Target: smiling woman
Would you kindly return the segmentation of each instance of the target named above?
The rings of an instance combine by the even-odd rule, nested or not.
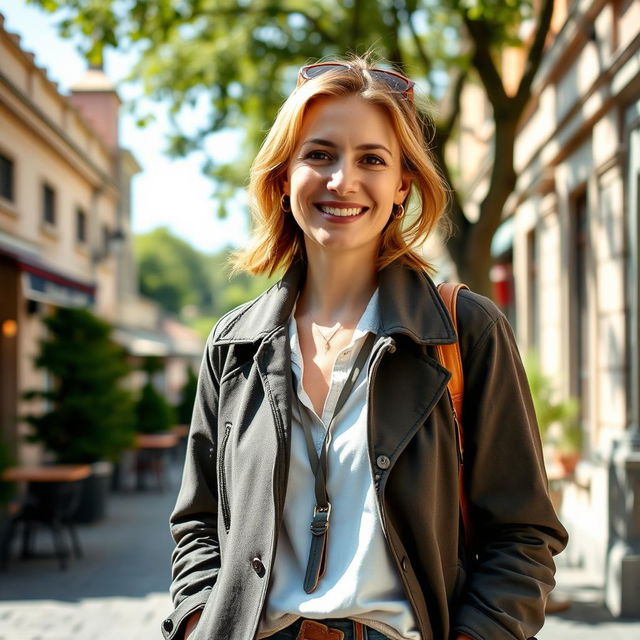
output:
[[[181,490],[170,522],[174,541],[172,595],[177,609],[162,624],[166,638],[214,639],[335,640],[510,640],[530,637],[542,626],[545,600],[553,585],[553,557],[567,542],[548,498],[538,432],[522,366],[506,319],[491,302],[468,291],[461,292],[453,320],[429,276],[429,264],[417,250],[442,216],[446,193],[425,144],[409,78],[357,58],[303,67],[297,88],[285,102],[252,167],[250,189],[254,218],[254,246],[237,257],[237,266],[258,274],[284,268],[285,276],[265,294],[224,316],[211,333],[202,365]],[[460,474],[462,455],[452,402],[446,388],[450,374],[438,361],[436,347],[458,340],[464,371],[464,475]],[[467,547],[459,503],[459,481],[465,483],[474,534],[474,547]],[[512,465],[513,451],[518,451],[518,467]]]

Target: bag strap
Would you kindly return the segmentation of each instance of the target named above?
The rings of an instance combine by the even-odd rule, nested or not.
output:
[[[436,345],[437,356],[440,362],[451,374],[447,389],[451,401],[456,432],[459,458],[459,502],[465,538],[467,547],[472,547],[472,530],[464,474],[464,432],[462,418],[464,392],[464,377],[459,340],[452,344]],[[468,289],[467,285],[460,283],[440,283],[437,288],[440,295],[443,300],[451,318],[457,336],[458,333],[457,324],[457,299],[460,289]]]

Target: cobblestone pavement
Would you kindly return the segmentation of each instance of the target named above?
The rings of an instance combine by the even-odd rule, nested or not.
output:
[[[0,640],[161,640],[160,623],[171,608],[167,590],[169,579],[169,561],[172,545],[168,530],[168,516],[174,502],[179,473],[174,470],[170,489],[162,493],[151,491],[113,495],[107,519],[100,523],[78,527],[85,556],[82,560],[73,559],[67,572],[60,571],[54,557],[50,555],[25,561],[16,558],[17,544],[7,572],[0,574]],[[548,617],[545,627],[538,635],[538,640],[640,640],[640,621],[614,621],[601,604],[601,592],[580,571],[560,567],[558,575],[558,597],[570,596],[574,604],[564,613]],[[38,549],[47,554],[52,552],[50,535],[44,530],[38,538]]]

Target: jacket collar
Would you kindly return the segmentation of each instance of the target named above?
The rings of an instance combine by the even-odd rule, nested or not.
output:
[[[456,341],[456,334],[450,318],[432,280],[424,273],[413,270],[397,261],[380,271],[379,283],[381,332],[385,335],[403,334],[420,344],[449,344]],[[229,315],[226,323],[223,319],[215,343],[250,343],[260,341],[278,329],[286,327],[305,276],[304,264],[297,262],[287,271],[283,278],[259,297]]]

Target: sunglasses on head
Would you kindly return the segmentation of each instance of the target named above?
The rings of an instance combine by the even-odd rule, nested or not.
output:
[[[406,96],[413,101],[413,88],[415,84],[413,81],[399,73],[381,68],[372,68],[365,70],[374,78],[382,82],[393,92]],[[299,71],[298,87],[304,82],[317,77],[327,72],[349,70],[356,70],[352,66],[346,63],[338,62],[324,62],[303,66]]]

